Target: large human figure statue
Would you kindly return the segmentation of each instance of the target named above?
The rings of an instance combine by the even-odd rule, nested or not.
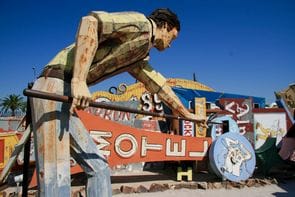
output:
[[[161,51],[169,47],[180,31],[180,23],[176,14],[168,9],[156,9],[149,17],[137,12],[125,12],[111,13],[94,11],[81,19],[75,43],[60,51],[45,67],[42,73],[34,84],[33,89],[46,92],[69,96],[73,96],[73,103],[69,104],[47,100],[32,98],[31,102],[33,117],[34,138],[37,162],[37,173],[39,189],[39,195],[48,197],[57,196],[70,196],[71,192],[70,161],[70,155],[81,165],[87,176],[87,184],[86,188],[87,196],[111,196],[110,172],[104,156],[99,153],[94,142],[75,113],[75,109],[83,109],[89,106],[91,96],[88,87],[112,76],[126,71],[145,85],[146,89],[153,93],[157,93],[163,102],[175,113],[188,118],[199,119],[185,108],[172,90],[166,83],[166,79],[148,64],[149,50],[154,47]]]

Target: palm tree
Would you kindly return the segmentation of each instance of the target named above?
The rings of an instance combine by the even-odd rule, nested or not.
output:
[[[0,99],[0,108],[1,106],[4,113],[5,113],[9,110],[11,111],[11,115],[14,116],[15,116],[15,112],[18,110],[20,110],[24,111],[26,106],[24,100],[23,102],[23,97],[19,96],[21,95],[12,94],[2,99]]]

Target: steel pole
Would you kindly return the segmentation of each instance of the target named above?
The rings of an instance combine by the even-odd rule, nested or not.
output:
[[[102,102],[98,102],[90,101],[89,106],[92,107],[101,108],[119,111],[128,112],[138,114],[146,115],[155,117],[159,117],[171,119],[185,120],[198,123],[200,123],[203,121],[183,117],[160,113],[150,112],[138,110],[123,106],[118,106],[110,103]],[[73,98],[68,96],[60,95],[52,93],[45,92],[34,90],[29,89],[25,89],[23,92],[24,95],[29,97],[33,97],[43,99],[52,100],[61,102],[70,103],[73,101]],[[223,123],[211,122],[210,121],[206,123],[217,124],[221,124]]]

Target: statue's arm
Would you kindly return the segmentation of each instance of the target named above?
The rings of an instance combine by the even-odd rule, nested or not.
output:
[[[98,38],[97,29],[98,23],[96,18],[92,16],[86,16],[81,19],[79,28],[76,37],[75,56],[74,61],[73,72],[73,76],[71,82],[71,93],[73,98],[73,102],[70,111],[72,114],[75,108],[85,108],[89,106],[89,102],[91,98],[91,95],[87,86],[86,81],[89,69],[95,55],[98,45]]]
[[[188,118],[197,119],[195,115],[190,113],[184,106],[176,95],[173,91],[169,85],[167,85],[166,80],[161,74],[157,72],[149,65],[148,61],[142,60],[144,61],[137,63],[140,65],[135,66],[134,65],[130,71],[129,69],[129,73],[139,81],[143,83],[144,84],[146,89],[152,93],[157,93],[161,100],[171,109],[174,114],[179,114],[184,117]]]

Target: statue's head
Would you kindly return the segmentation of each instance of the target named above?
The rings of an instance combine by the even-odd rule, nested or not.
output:
[[[170,46],[171,42],[177,37],[180,30],[180,23],[176,14],[171,11],[170,9],[166,8],[161,8],[154,11],[153,11],[149,17],[151,19],[155,22],[157,26],[156,31],[156,35],[154,45],[154,47],[161,51],[165,49]]]

